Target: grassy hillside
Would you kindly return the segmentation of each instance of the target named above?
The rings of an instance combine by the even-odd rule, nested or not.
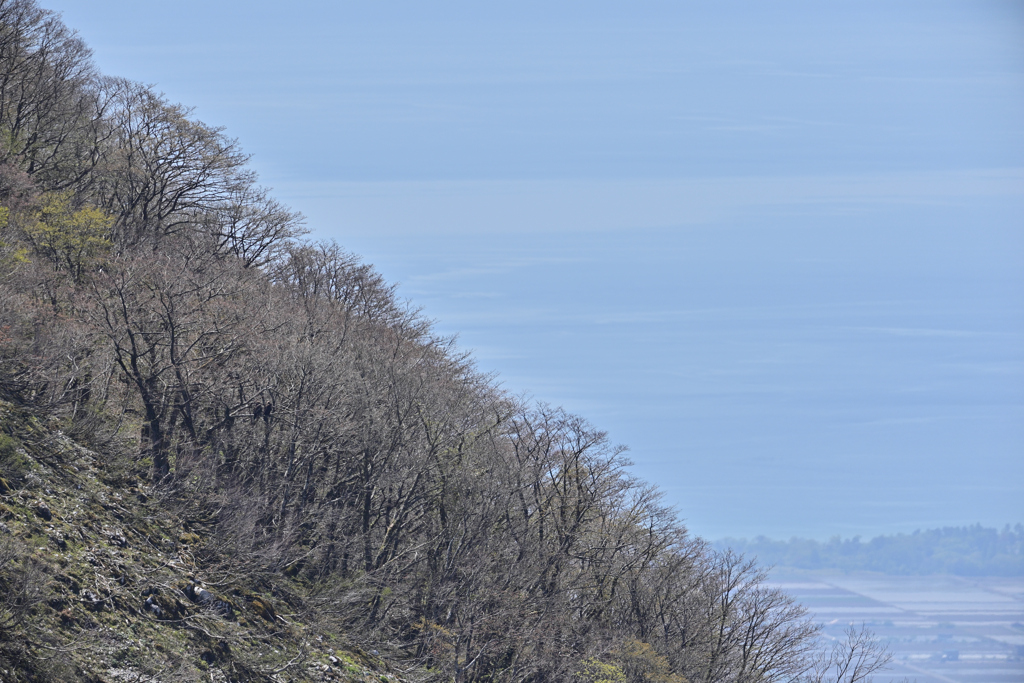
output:
[[[49,423],[8,402],[0,402],[0,464],[2,471],[0,505],[0,634],[4,635],[0,657],[0,680],[174,681],[203,680],[400,681],[386,661],[359,648],[356,643],[319,626],[315,608],[296,598],[305,589],[286,572],[258,577],[235,575],[216,549],[208,520],[193,518],[176,503],[161,499],[159,491],[125,469],[124,453],[110,447],[101,453],[82,446],[60,431],[60,423]]]

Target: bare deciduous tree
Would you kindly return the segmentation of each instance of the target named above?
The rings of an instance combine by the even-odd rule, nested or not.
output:
[[[145,86],[122,79],[109,79],[103,85],[110,103],[107,117],[113,133],[98,174],[95,190],[99,205],[117,217],[115,243],[130,245],[186,230],[200,218],[231,202],[236,193],[253,182],[254,174],[244,168],[247,157],[239,151],[236,142],[224,136],[221,129],[212,128],[193,119],[188,109],[170,103]]]
[[[892,658],[885,646],[875,638],[871,631],[863,625],[859,628],[848,626],[845,630],[845,639],[833,641],[831,648],[819,652],[811,659],[809,668],[801,680],[807,683],[857,683],[870,680],[873,675],[885,669]]]

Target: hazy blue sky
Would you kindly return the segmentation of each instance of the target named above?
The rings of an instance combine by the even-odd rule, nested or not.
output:
[[[262,3],[227,1],[45,0],[85,37],[104,72],[148,82],[238,138],[278,197],[307,215],[315,237],[335,239],[369,260],[477,357],[482,369],[497,371],[505,386],[581,413],[631,448],[637,474],[660,484],[696,533],[707,535],[866,535],[950,524],[1024,521],[1024,2],[516,2]]]

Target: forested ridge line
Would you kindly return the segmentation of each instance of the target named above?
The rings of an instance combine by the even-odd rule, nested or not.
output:
[[[884,535],[863,542],[860,537],[845,539],[834,537],[825,542],[799,538],[782,541],[761,537],[750,539],[725,538],[714,543],[720,549],[729,548],[757,559],[762,564],[807,569],[836,569],[844,571],[871,571],[900,575],[948,574],[966,576],[1024,576],[1024,525],[1018,523],[1012,527],[1008,524],[1001,530],[980,525],[921,530],[908,534]]]
[[[334,243],[309,241],[302,216],[277,202],[259,183],[238,143],[144,85],[99,74],[82,39],[32,0],[0,0],[0,557],[0,676],[5,680],[355,680],[378,669],[388,680],[657,682],[861,681],[885,662],[885,654],[861,631],[825,654],[816,650],[818,629],[787,595],[768,585],[758,565],[692,536],[655,488],[629,475],[624,450],[578,415],[505,393],[448,338],[443,337],[372,268]]]

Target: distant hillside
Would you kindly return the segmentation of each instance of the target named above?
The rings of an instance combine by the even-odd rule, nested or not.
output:
[[[964,527],[948,527],[891,536],[880,536],[863,543],[859,536],[851,539],[833,538],[826,542],[797,538],[781,541],[760,537],[751,540],[726,538],[714,544],[720,549],[732,549],[765,564],[806,569],[837,569],[845,571],[873,571],[903,575],[946,574],[965,576],[1024,576],[1024,525],[1019,523],[1014,526],[1006,525],[1002,531],[978,525]]]

